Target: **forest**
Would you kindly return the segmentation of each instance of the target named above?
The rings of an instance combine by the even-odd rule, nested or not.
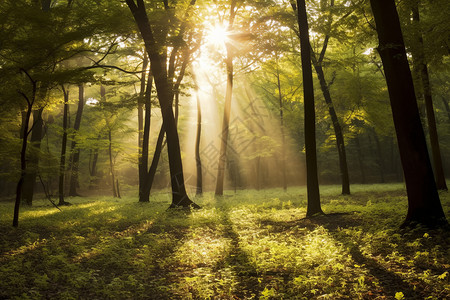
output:
[[[450,299],[450,203],[448,192],[450,161],[450,0],[135,0],[1,0],[0,13],[0,299]]]

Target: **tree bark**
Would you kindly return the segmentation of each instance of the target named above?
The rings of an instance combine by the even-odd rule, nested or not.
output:
[[[69,91],[62,86],[64,97],[63,123],[63,128],[62,126],[63,132],[61,150],[60,160],[59,177],[59,191],[58,189],[59,197],[59,201],[58,205],[64,205],[68,203],[64,199],[64,181],[66,166],[66,157],[67,137],[68,109]]]
[[[171,99],[173,94],[169,87],[167,72],[160,53],[161,46],[157,45],[147,16],[143,0],[137,0],[137,4],[132,0],[125,0],[132,13],[144,41],[145,45],[151,64],[151,68],[154,79],[163,118],[163,125],[166,132],[172,190],[172,202],[171,207],[181,206],[186,207],[200,207],[189,199],[185,188],[180,146],[179,139],[172,107],[172,103]]]
[[[315,111],[314,94],[312,72],[309,33],[305,0],[297,0],[297,19],[300,33],[300,41],[304,99],[304,113],[305,135],[305,147],[307,178],[307,217],[311,217],[318,214],[323,214],[321,207],[319,190],[317,164],[316,142],[315,123]]]
[[[418,223],[429,226],[443,225],[447,224],[437,190],[429,157],[424,133],[415,96],[413,82],[407,59],[400,23],[394,0],[370,0],[378,34],[379,44],[378,51],[381,57],[384,67],[394,122],[404,174],[408,198],[408,212],[402,227],[411,226]]]
[[[438,190],[448,190],[446,183],[443,167],[441,154],[436,124],[436,120],[434,111],[431,87],[427,65],[424,51],[423,38],[419,28],[417,40],[418,44],[416,57],[423,89],[423,93],[425,104],[428,128],[432,153],[436,183]],[[418,4],[417,0],[413,2],[412,11],[413,23],[420,27],[420,18]]]
[[[79,187],[78,175],[79,171],[79,167],[80,149],[75,147],[78,145],[76,139],[81,125],[81,121],[85,102],[84,92],[84,88],[83,84],[78,84],[79,92],[79,98],[77,111],[75,120],[74,125],[74,131],[73,140],[71,144],[71,159],[69,160],[70,164],[69,168],[71,171],[69,192],[69,196],[79,196],[77,192],[77,188]]]

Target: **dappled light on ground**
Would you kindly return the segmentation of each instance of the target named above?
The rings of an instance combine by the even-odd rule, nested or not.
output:
[[[130,197],[120,200],[72,199],[72,206],[62,208],[62,212],[44,214],[55,209],[49,205],[23,209],[29,220],[16,230],[6,222],[11,204],[5,203],[0,204],[1,234],[0,298],[37,298],[69,299],[75,295],[80,298],[99,299],[356,299],[447,299],[450,295],[449,272],[449,233],[441,230],[418,229],[402,232],[398,228],[406,211],[406,199],[404,191],[397,189],[380,190],[381,185],[366,188],[355,186],[357,192],[350,196],[338,196],[338,187],[328,189],[323,197],[323,209],[329,215],[305,219],[305,188],[295,188],[284,194],[279,190],[243,191],[217,201],[210,193],[196,199],[204,208],[192,212],[184,210],[167,210],[166,198],[146,204],[136,203],[137,199]],[[442,194],[442,200],[446,214],[450,211],[449,194]]]

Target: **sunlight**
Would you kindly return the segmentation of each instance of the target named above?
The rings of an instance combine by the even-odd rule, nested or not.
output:
[[[207,30],[207,32],[206,39],[207,43],[217,47],[219,47],[223,46],[228,39],[228,31],[225,25],[215,25],[211,27]]]
[[[373,48],[368,48],[367,50],[362,53],[365,55],[371,55],[373,51]]]

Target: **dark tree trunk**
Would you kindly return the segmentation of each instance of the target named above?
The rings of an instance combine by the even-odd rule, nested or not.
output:
[[[315,57],[314,53],[312,53],[312,61],[318,77],[323,95],[328,108],[328,111],[330,115],[336,138],[336,144],[338,153],[340,170],[341,179],[342,185],[342,195],[350,195],[350,186],[348,169],[345,146],[344,137],[342,132],[342,128],[340,124],[332,101],[331,95],[329,91],[329,85],[326,81],[324,73],[321,65],[322,61],[321,59],[317,60]],[[325,53],[326,46],[325,44],[322,53]],[[326,40],[329,39],[327,35]]]
[[[63,205],[67,204],[64,199],[64,181],[66,165],[66,157],[67,137],[68,109],[69,91],[63,87],[64,99],[63,122],[63,132],[61,150],[60,160],[59,177],[59,188],[58,192],[59,196],[59,201],[58,205]]]
[[[23,187],[22,197],[28,205],[32,205],[35,184],[39,166],[40,150],[42,137],[43,127],[42,113],[44,108],[43,107],[33,111],[33,122],[31,135],[30,144],[32,148],[28,160],[28,164],[26,173],[24,178]]]
[[[22,145],[20,158],[21,166],[20,178],[17,184],[16,191],[16,196],[14,209],[13,220],[13,226],[18,228],[19,214],[20,204],[22,197],[22,191],[23,183],[26,172],[27,163],[26,158],[27,145],[27,141],[29,133],[29,123],[36,95],[37,86],[36,81],[34,81],[26,71],[22,70],[27,76],[29,78],[32,85],[32,90],[31,97],[28,97],[24,92],[18,92],[23,96],[27,103],[27,109],[25,114],[22,114],[22,130],[21,134],[22,140]]]
[[[433,160],[436,179],[436,183],[438,190],[448,190],[446,183],[443,167],[441,154],[436,124],[436,120],[434,111],[431,87],[430,83],[428,70],[424,50],[422,34],[419,29],[417,40],[418,44],[416,57],[423,89],[423,94],[425,102],[427,121]],[[413,23],[417,25],[420,29],[420,21],[419,10],[417,1],[413,1],[412,13],[413,17]]]
[[[226,154],[228,146],[229,125],[231,112],[231,106],[233,86],[233,50],[231,45],[227,42],[225,43],[226,49],[226,54],[227,56],[225,60],[226,65],[227,79],[226,95],[225,96],[224,113],[222,125],[222,131],[220,137],[220,141],[221,145],[219,150],[218,167],[216,182],[215,195],[219,196],[223,195],[224,182],[226,162]],[[231,0],[230,10],[229,23],[227,30],[231,30],[233,26],[235,14],[236,0]]]
[[[125,0],[132,13],[139,29],[145,44],[146,48],[151,64],[151,68],[154,79],[163,118],[163,125],[166,132],[172,190],[172,202],[171,207],[181,206],[186,207],[192,206],[199,207],[188,198],[185,187],[179,140],[172,107],[172,92],[169,87],[167,72],[160,53],[160,46],[156,44],[153,34],[146,12],[143,0],[137,0],[137,4],[132,0]]]
[[[69,192],[69,196],[79,196],[77,192],[77,188],[79,187],[78,175],[79,171],[79,167],[80,149],[76,147],[77,145],[76,139],[81,125],[81,121],[85,102],[84,92],[84,88],[83,84],[78,84],[79,92],[79,99],[77,111],[74,126],[74,131],[73,140],[71,144],[71,155],[72,157],[70,161],[70,165],[69,169],[71,170],[70,183]]]
[[[370,0],[378,34],[379,44],[378,51],[383,62],[397,137],[404,174],[408,198],[408,212],[402,227],[418,223],[431,226],[447,224],[437,190],[429,157],[414,90],[412,78],[408,63],[398,16],[394,0]]]
[[[201,195],[203,191],[202,186],[203,188],[202,166],[201,158],[200,153],[201,129],[202,129],[202,117],[201,104],[198,85],[194,74],[194,82],[196,90],[197,110],[197,127],[196,134],[195,149],[196,171],[197,176],[196,187],[196,195]]]
[[[149,197],[150,189],[147,189],[148,173],[149,142],[151,119],[151,93],[153,77],[149,74],[147,79],[147,83],[145,83],[145,74],[143,73],[141,81],[141,102],[144,107],[143,125],[142,140],[142,148],[139,163],[139,202],[149,202]],[[147,69],[148,63],[147,55],[145,60],[144,58],[143,69]]]
[[[152,160],[145,183],[144,189],[145,191],[145,195],[150,195],[150,193],[156,174],[157,168],[161,154],[164,144],[163,145],[165,135],[164,126],[162,125],[160,129],[155,148],[154,154]]]
[[[300,33],[300,41],[304,99],[305,148],[307,176],[307,218],[319,214],[324,214],[321,208],[318,179],[317,161],[316,144],[315,121],[315,112],[314,93],[312,73],[309,33],[305,0],[297,0],[297,17]]]

